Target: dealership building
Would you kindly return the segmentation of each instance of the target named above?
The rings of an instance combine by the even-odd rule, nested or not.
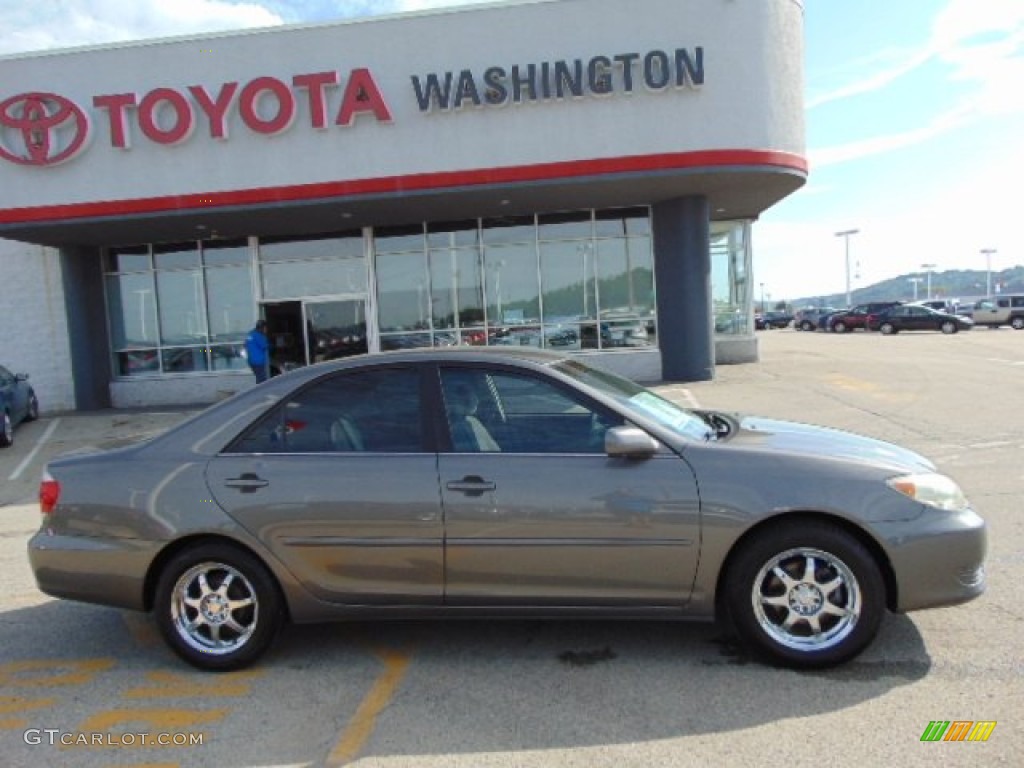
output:
[[[44,409],[123,407],[211,401],[253,384],[242,342],[258,317],[268,319],[275,367],[282,370],[364,351],[451,345],[530,345],[565,350],[640,380],[705,380],[722,364],[757,360],[753,329],[752,224],[762,212],[803,185],[806,178],[803,105],[803,8],[800,0],[526,0],[337,23],[283,27],[0,57],[0,365],[31,374]]]

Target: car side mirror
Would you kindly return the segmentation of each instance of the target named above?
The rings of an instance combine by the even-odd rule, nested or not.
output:
[[[609,457],[618,458],[645,459],[654,455],[659,450],[659,443],[644,431],[635,427],[621,426],[609,429],[605,434],[605,451]]]

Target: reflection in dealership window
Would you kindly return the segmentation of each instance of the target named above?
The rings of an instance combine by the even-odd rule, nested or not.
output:
[[[732,335],[743,335],[751,332],[750,321],[751,307],[750,282],[748,278],[750,271],[749,233],[750,225],[747,221],[713,222],[711,232],[711,248],[712,290],[714,309],[714,329],[717,334]]]
[[[248,369],[240,353],[242,340],[255,316],[247,240],[225,240],[204,244],[195,241],[111,249],[106,252],[104,263],[112,270],[123,271],[106,275],[108,313],[116,376],[129,376]]]

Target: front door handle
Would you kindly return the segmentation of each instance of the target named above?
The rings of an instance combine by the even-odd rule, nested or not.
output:
[[[227,479],[224,484],[230,488],[238,489],[243,493],[252,493],[259,489],[268,486],[270,482],[253,473],[243,473],[240,477]]]
[[[464,493],[469,496],[480,496],[486,492],[496,490],[496,485],[494,482],[485,480],[479,476],[466,476],[460,481],[451,481],[446,484],[446,488],[451,491]]]

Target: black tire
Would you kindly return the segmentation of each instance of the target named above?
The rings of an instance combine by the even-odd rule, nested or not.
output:
[[[1024,316],[1016,316],[1011,319],[1010,323],[1011,327],[1015,330],[1024,330]]]
[[[809,321],[802,321],[801,327],[803,331],[812,331],[816,330],[815,325]]]
[[[8,447],[12,445],[14,441],[13,432],[13,423],[8,412],[4,411],[0,416],[0,447]]]
[[[895,326],[891,323],[885,322],[880,325],[879,330],[883,335],[893,335],[897,332]]]
[[[832,329],[835,333],[844,333],[848,330],[846,325],[843,321],[839,321],[833,324]]]
[[[877,563],[869,552],[854,536],[826,522],[802,520],[783,524],[766,531],[745,543],[734,555],[726,575],[724,600],[730,622],[741,643],[755,654],[782,666],[808,669],[829,667],[844,663],[861,653],[876,636],[886,609],[885,586]],[[784,573],[790,581],[785,581],[776,574]],[[821,589],[826,585],[833,585],[830,591]]]
[[[952,321],[945,321],[941,324],[940,329],[942,333],[947,335],[954,334],[958,331],[957,325]]]
[[[39,406],[38,399],[33,391],[30,395],[27,412],[24,421],[29,422],[37,420],[39,417]]]
[[[164,568],[157,583],[154,606],[156,622],[166,642],[177,655],[197,668],[212,671],[225,671],[243,668],[255,662],[271,645],[283,620],[282,602],[277,584],[268,570],[256,557],[241,549],[227,544],[211,542],[197,545],[178,554]],[[199,580],[201,574],[206,580],[205,595]]]

